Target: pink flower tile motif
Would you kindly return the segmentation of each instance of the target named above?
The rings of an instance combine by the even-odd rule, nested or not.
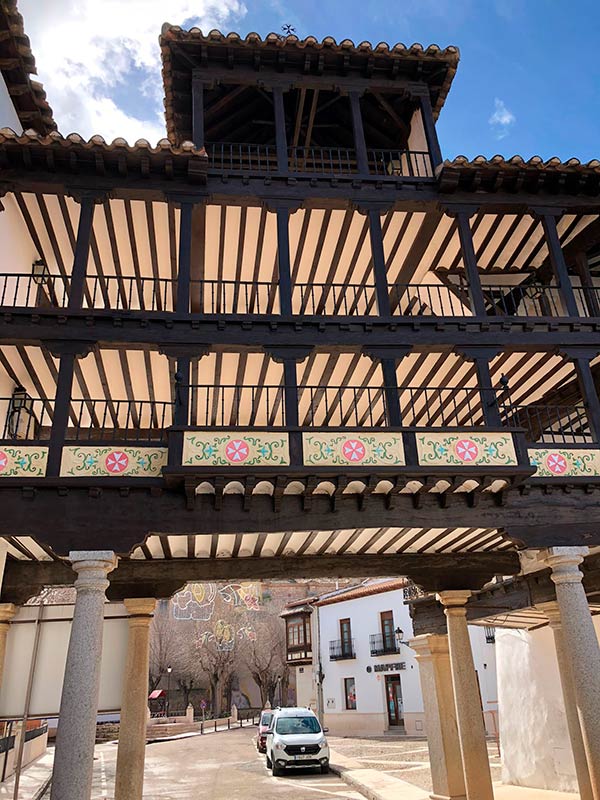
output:
[[[248,443],[242,439],[232,439],[227,444],[225,448],[225,456],[229,462],[235,464],[244,462],[248,457],[250,453],[250,449]]]
[[[366,452],[365,447],[362,442],[356,439],[347,439],[342,446],[342,453],[345,459],[352,463],[357,463],[361,461],[365,458]]]
[[[8,458],[7,454],[3,451],[0,451],[0,472],[1,472],[7,467],[8,463]]]
[[[127,469],[129,462],[128,455],[120,451],[113,451],[105,458],[105,465],[108,471],[113,474],[121,474]]]
[[[464,462],[472,462],[476,460],[479,452],[479,449],[476,443],[470,439],[460,439],[455,446],[455,453],[460,460]]]
[[[565,458],[559,453],[550,453],[546,459],[546,465],[550,472],[556,475],[560,475],[566,472],[568,464]]]

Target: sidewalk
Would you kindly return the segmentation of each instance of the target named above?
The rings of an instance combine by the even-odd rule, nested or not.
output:
[[[381,771],[365,767],[359,762],[343,755],[331,749],[331,770],[340,776],[343,780],[370,800],[424,800],[429,800],[430,793],[415,785]],[[494,790],[495,800],[579,800],[579,795],[575,794],[549,791],[504,785],[494,783]]]
[[[48,782],[51,776],[54,753],[54,748],[50,747],[39,759],[27,766],[25,770],[21,773],[19,788],[19,800],[40,800],[45,794],[44,789]],[[0,800],[12,800],[14,791],[14,784],[15,780],[13,776],[0,785]]]

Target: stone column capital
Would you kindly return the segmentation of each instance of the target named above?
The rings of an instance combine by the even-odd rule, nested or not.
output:
[[[129,615],[129,620],[130,624],[136,622],[149,625],[156,607],[157,602],[155,598],[127,598],[123,601]]]
[[[109,585],[107,574],[117,567],[117,557],[113,551],[70,551],[69,556],[73,570],[78,574],[74,585],[77,591],[92,592],[105,592]]]
[[[551,568],[551,579],[556,584],[581,583],[583,575],[579,568],[584,559],[589,553],[589,547],[552,547],[540,551],[538,558],[546,565]]]
[[[410,640],[409,645],[415,652],[417,661],[433,660],[441,656],[449,657],[449,645],[447,635],[435,634],[422,634]]]
[[[6,623],[10,622],[17,612],[18,608],[15,604],[11,603],[0,603],[0,623]]]
[[[446,615],[466,615],[466,604],[468,600],[472,595],[472,590],[446,590],[436,594],[437,600],[443,605]]]

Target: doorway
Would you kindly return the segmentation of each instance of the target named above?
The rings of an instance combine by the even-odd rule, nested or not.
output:
[[[385,677],[388,722],[390,727],[404,727],[403,712],[403,708],[401,682],[399,675],[390,675]]]

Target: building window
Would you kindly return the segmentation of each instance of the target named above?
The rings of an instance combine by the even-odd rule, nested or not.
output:
[[[299,617],[295,618],[292,618],[287,621],[287,637],[288,647],[293,647],[302,646],[305,642],[305,632],[304,619]]]
[[[385,611],[380,613],[382,640],[384,652],[391,653],[397,652],[394,630],[393,612],[391,611]]]
[[[345,708],[348,710],[356,710],[356,697],[355,678],[344,678]]]
[[[351,623],[349,618],[340,619],[340,628],[341,650],[343,657],[351,657],[352,653],[352,644]]]

